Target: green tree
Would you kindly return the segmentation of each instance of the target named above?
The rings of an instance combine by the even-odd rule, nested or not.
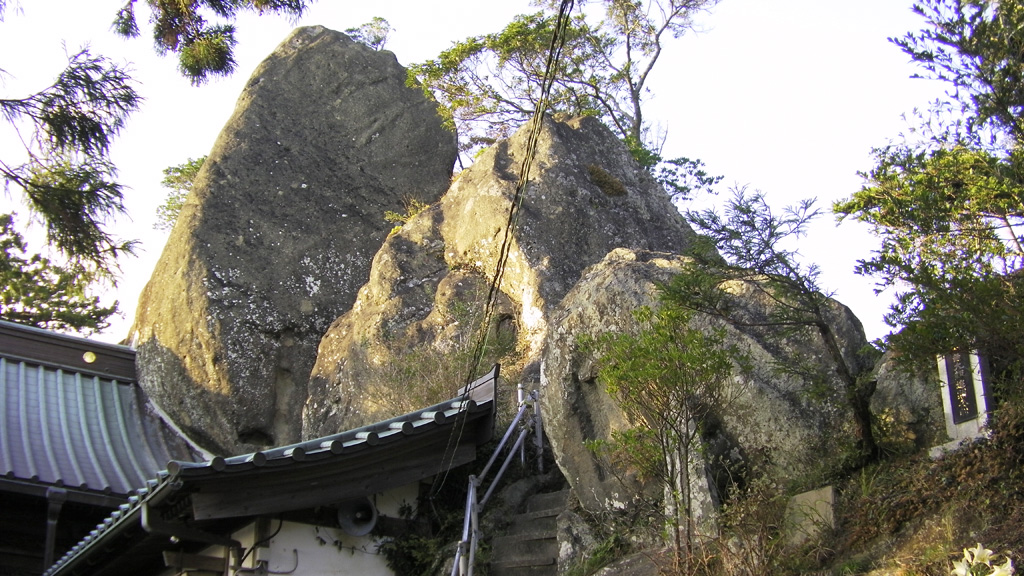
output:
[[[887,324],[903,328],[889,337],[890,344],[912,360],[929,361],[936,356],[965,346],[1005,359],[1024,357],[1024,308],[1020,301],[1024,279],[1019,272],[1024,262],[1024,250],[1021,245],[1021,227],[1024,222],[1024,157],[1019,149],[1002,159],[984,150],[958,146],[919,152],[903,148],[877,150],[878,165],[865,176],[868,183],[851,197],[832,206],[841,219],[849,217],[870,224],[882,243],[871,258],[859,261],[856,272],[878,278],[880,287],[893,288],[897,296],[886,317]]]
[[[616,400],[633,427],[613,433],[611,444],[592,446],[595,450],[612,454],[614,459],[635,469],[641,480],[653,480],[663,487],[667,496],[666,513],[677,565],[683,569],[690,558],[697,534],[693,516],[692,476],[702,448],[701,435],[710,419],[719,417],[737,390],[730,383],[735,370],[749,370],[748,359],[734,347],[724,345],[724,333],[720,330],[708,332],[690,328],[691,312],[668,302],[657,311],[644,307],[635,314],[641,329],[636,334],[622,333],[609,334],[599,342],[604,350],[599,361],[599,380]]]
[[[383,50],[388,40],[388,37],[393,30],[387,20],[381,17],[373,17],[370,22],[363,24],[358,27],[346,29],[344,32],[354,40],[366,45],[375,50]]]
[[[819,284],[820,270],[816,265],[802,265],[796,250],[786,247],[804,236],[809,222],[820,214],[813,200],[805,200],[779,214],[773,212],[761,192],[749,193],[739,188],[725,204],[723,215],[712,209],[687,212],[687,219],[699,235],[691,254],[693,262],[665,287],[665,297],[676,305],[719,318],[737,327],[770,330],[774,339],[800,335],[818,339],[828,354],[823,361],[810,354],[793,351],[776,368],[815,382],[822,382],[832,373],[840,380],[855,423],[856,456],[849,464],[854,468],[876,459],[879,453],[873,434],[870,401],[876,385],[873,373],[875,353],[847,350],[833,324],[840,316],[840,307]],[[751,298],[765,303],[766,312],[755,314],[741,306],[734,293],[739,285],[751,291]]]
[[[204,156],[197,159],[190,158],[184,163],[174,166],[168,167],[163,170],[164,177],[160,185],[168,190],[164,202],[157,209],[157,220],[154,224],[154,228],[158,230],[169,231],[174,225],[177,220],[186,198],[192,187],[199,171],[208,157]]]
[[[1024,49],[1024,4],[1019,0],[923,0],[914,4],[913,11],[925,20],[925,28],[893,40],[924,72],[922,76],[943,81],[951,86],[946,103],[958,106],[961,121],[945,126],[942,135],[946,142],[969,141],[999,145],[1000,139],[1009,138],[1012,146],[1019,146],[1024,140],[1024,124],[1020,115],[1024,107],[1024,60],[1020,57]]]
[[[98,297],[88,295],[90,276],[88,272],[74,267],[62,267],[37,254],[29,255],[23,237],[15,229],[14,214],[0,214],[0,295],[0,318],[10,321],[46,329],[71,330],[88,334],[102,330],[109,326],[108,318],[117,311],[117,303],[109,307],[100,306]]]
[[[113,279],[118,256],[131,252],[135,243],[119,239],[105,229],[110,219],[124,213],[123,188],[116,180],[117,171],[109,156],[110,146],[131,114],[138,109],[142,100],[127,69],[85,49],[71,56],[67,66],[50,86],[23,97],[0,97],[0,112],[15,140],[25,143],[24,160],[0,159],[0,172],[8,194],[14,189],[22,191],[28,207],[43,221],[49,243],[60,251],[74,267],[89,271],[92,278]],[[307,2],[303,0],[189,0],[147,0],[154,37],[160,50],[178,53],[182,72],[198,85],[211,75],[228,74],[233,70],[233,27],[229,24],[209,24],[208,15],[231,21],[242,9],[300,15]],[[136,0],[129,0],[116,16],[115,29],[125,36],[137,35]],[[0,0],[0,21],[4,20],[9,3]]]
[[[934,104],[931,115],[918,132],[922,139],[875,150],[876,167],[862,175],[866,182],[860,191],[832,206],[841,220],[847,218],[869,223],[883,242],[875,255],[858,263],[857,272],[878,278],[880,289],[895,288],[896,300],[885,320],[895,328],[902,328],[888,339],[904,358],[929,361],[937,354],[964,347],[984,349],[1002,368],[1024,359],[1024,308],[1020,305],[1022,242],[1020,228],[1024,211],[1024,122],[1021,115],[1024,110],[1024,4],[1019,0],[926,0],[916,3],[913,10],[925,19],[925,28],[893,41],[923,70],[923,75],[950,84],[946,99]]]
[[[48,241],[70,258],[81,263],[89,263],[102,270],[109,270],[118,255],[131,250],[131,243],[120,241],[103,229],[105,218],[124,211],[121,185],[115,182],[116,170],[109,158],[110,145],[130,113],[138,108],[140,100],[126,71],[102,57],[93,56],[86,50],[72,56],[67,67],[49,87],[25,97],[0,99],[0,110],[8,126],[25,145],[27,161],[16,165],[0,159],[0,174],[5,180],[8,193],[12,184],[23,191],[28,205],[44,222]]]
[[[678,38],[691,29],[693,14],[716,5],[718,0],[605,0],[598,2],[604,13],[593,25],[585,14],[575,14],[569,23],[548,105],[552,111],[600,117],[629,147],[645,167],[654,167],[661,159],[656,151],[661,147],[642,111],[650,76],[670,38]],[[410,83],[418,84],[439,102],[443,116],[452,128],[459,132],[463,150],[472,150],[506,135],[530,118],[538,104],[549,46],[556,27],[557,13],[550,11],[518,16],[501,32],[467,38],[441,53],[436,59],[410,66]]]
[[[161,54],[172,53],[178,55],[179,71],[195,85],[199,85],[209,80],[211,76],[228,76],[235,70],[234,49],[236,42],[234,25],[230,23],[243,11],[283,14],[297,19],[303,13],[309,2],[304,0],[148,0],[144,3],[150,10],[149,19],[153,26],[151,33],[157,49]],[[115,32],[124,37],[133,38],[140,35],[136,12],[137,0],[128,0],[117,13],[113,25]]]

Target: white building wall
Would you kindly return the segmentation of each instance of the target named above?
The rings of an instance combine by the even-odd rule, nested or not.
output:
[[[271,519],[266,530],[274,535],[268,543],[251,552],[256,530],[255,522],[236,532],[231,536],[242,544],[247,554],[242,566],[235,574],[242,575],[285,573],[299,576],[393,576],[393,572],[387,567],[384,556],[377,552],[378,540],[371,536],[351,536],[337,528],[327,528],[292,522],[279,523],[278,519]],[[403,504],[415,507],[418,494],[418,484],[412,484],[372,497],[380,516],[400,517],[399,508]],[[200,553],[206,556],[223,557],[223,547],[213,546]]]

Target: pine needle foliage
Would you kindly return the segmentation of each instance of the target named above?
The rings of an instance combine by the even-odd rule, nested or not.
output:
[[[235,69],[234,48],[236,43],[234,26],[230,23],[242,12],[248,11],[260,14],[270,13],[283,15],[298,19],[308,6],[308,0],[192,0],[185,2],[178,0],[147,0],[145,3],[151,11],[152,34],[156,48],[161,53],[176,53],[179,58],[179,71],[195,85],[201,85],[213,77],[230,75]],[[112,28],[117,34],[129,38],[138,37],[140,32],[136,10],[137,0],[128,0],[115,16]],[[220,19],[228,22],[214,22],[210,19]]]
[[[13,214],[0,214],[0,298],[0,319],[45,329],[58,330],[69,330],[88,334],[102,330],[109,325],[108,318],[117,311],[117,304],[107,307],[99,305],[98,297],[88,294],[90,275],[81,269],[61,266],[38,254],[29,254],[23,237],[17,232]]]
[[[122,186],[115,181],[116,169],[109,159],[110,146],[130,114],[138,109],[141,100],[126,69],[84,49],[71,57],[67,67],[49,87],[23,98],[0,99],[0,113],[26,146],[28,161],[19,165],[12,165],[0,160],[0,173],[4,178],[9,192],[12,185],[22,190],[29,206],[44,222],[49,242],[71,259],[81,264],[88,264],[103,272],[109,272],[115,267],[116,256],[132,251],[132,243],[119,240],[103,228],[107,219],[124,212]]]

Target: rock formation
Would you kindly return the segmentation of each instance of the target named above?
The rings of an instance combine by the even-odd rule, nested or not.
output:
[[[609,439],[612,432],[628,425],[616,403],[596,382],[595,356],[578,347],[578,337],[637,328],[632,312],[641,306],[657,304],[656,284],[679,272],[692,234],[657,183],[631,159],[623,146],[596,120],[545,119],[534,174],[513,241],[489,342],[517,363],[511,377],[541,388],[548,436],[559,465],[586,507],[593,510],[624,507],[644,491],[637,484],[624,484],[601,466],[585,446],[585,441]],[[375,258],[368,283],[361,290],[352,309],[336,321],[321,343],[303,416],[305,438],[317,437],[436,401],[472,369],[467,364],[500,247],[527,136],[526,128],[490,149],[458,177],[442,200],[414,217],[388,238]],[[755,462],[796,483],[827,476],[842,466],[843,446],[853,440],[853,422],[840,381],[832,375],[818,381],[779,372],[776,365],[798,358],[830,375],[827,350],[813,332],[780,337],[767,328],[726,329],[730,342],[749,352],[757,369],[735,386],[737,398],[705,441],[715,452],[709,460],[737,469]],[[846,308],[836,302],[828,314],[851,366],[870,367],[873,357],[859,353],[866,343],[861,325]],[[751,317],[766,316],[770,303],[740,282],[731,288],[738,310]],[[700,505],[709,515],[714,507],[715,479],[697,474]],[[696,329],[716,326],[709,318],[694,319]]]
[[[351,311],[338,319],[324,338],[311,379],[304,417],[304,437],[314,437],[371,421],[382,415],[382,408],[410,398],[413,403],[427,401],[432,384],[425,370],[445,369],[436,385],[449,394],[452,380],[466,377],[466,369],[456,361],[466,358],[492,280],[529,134],[526,126],[509,139],[492,146],[458,177],[440,203],[420,213],[389,238],[374,260],[370,282],[362,288]],[[678,252],[684,250],[693,234],[656,181],[638,165],[611,132],[594,118],[544,119],[535,160],[501,286],[499,314],[491,330],[496,341],[516,350],[527,379],[537,379],[539,359],[549,333],[550,313],[579,279],[585,267],[598,262],[614,248]]]
[[[605,470],[585,445],[586,440],[610,440],[612,432],[629,426],[620,408],[597,381],[595,351],[579,346],[580,335],[598,336],[608,332],[628,332],[638,329],[632,311],[642,306],[658,306],[656,285],[666,282],[688,262],[684,256],[637,252],[619,249],[589,269],[552,315],[553,325],[544,356],[541,384],[546,431],[557,461],[584,507],[593,511],[628,507],[632,498],[661,495],[658,486],[644,486]],[[732,380],[729,404],[719,413],[720,421],[705,426],[706,466],[709,472],[731,468],[731,474],[751,465],[762,466],[779,480],[796,484],[828,476],[842,465],[843,446],[852,440],[852,416],[845,402],[841,384],[827,366],[827,351],[812,331],[784,339],[766,332],[742,331],[697,314],[690,322],[694,329],[722,328],[729,343],[750,356],[754,369],[749,375]],[[835,302],[830,319],[845,346],[844,351],[858,362],[858,351],[866,343],[860,324],[846,307]],[[706,478],[694,473],[695,513],[711,512],[716,488],[713,474]],[[779,363],[797,361],[822,361],[820,373],[830,375],[824,382],[801,378],[777,369]],[[749,314],[764,314],[767,303],[754,298],[751,291],[733,291]]]
[[[879,361],[877,372],[878,386],[871,400],[872,413],[877,417],[880,426],[892,441],[903,444],[894,448],[913,448],[924,450],[944,444],[949,440],[946,433],[940,385],[937,372],[932,366],[913,368],[899,366],[893,353],[889,352]]]
[[[193,187],[148,287],[143,292],[130,339],[137,349],[139,383],[168,416],[203,448],[223,456],[311,439],[395,416],[449,398],[457,387],[502,361],[503,384],[540,389],[544,429],[558,469],[543,480],[523,480],[505,493],[514,497],[484,520],[489,532],[500,530],[529,492],[567,478],[575,504],[557,515],[551,538],[559,543],[558,568],[563,572],[602,545],[599,523],[655,518],[666,488],[595,456],[588,443],[609,440],[632,424],[598,378],[599,351],[581,343],[605,334],[639,330],[635,309],[659,305],[658,287],[693,262],[685,256],[696,238],[661,187],[604,125],[594,118],[545,117],[540,122],[536,153],[516,226],[509,236],[509,216],[533,124],[486,150],[453,181],[450,174],[457,154],[455,135],[443,129],[433,103],[405,84],[406,73],[389,52],[377,52],[323,27],[299,28],[255,71]],[[830,355],[814,330],[779,332],[764,324],[777,305],[750,281],[723,284],[730,311],[751,322],[737,327],[698,313],[689,328],[724,332],[727,343],[748,354],[752,370],[733,372],[726,405],[700,423],[701,445],[688,465],[690,508],[698,533],[713,533],[722,492],[762,473],[790,490],[815,488],[841,470],[854,450],[854,418]],[[928,448],[944,439],[941,403],[929,376],[900,374],[890,360],[879,362],[872,411],[887,441]],[[824,311],[848,366],[861,375],[874,366],[860,323],[846,307],[832,301]],[[655,574],[653,547],[601,573]],[[637,545],[658,547],[664,526],[653,522],[649,534],[630,534]],[[425,206],[394,230],[383,215]],[[497,263],[506,241],[508,255],[501,281],[495,286]],[[483,314],[494,289],[493,315]],[[498,389],[508,409],[511,390]]]
[[[579,346],[580,337],[638,329],[633,310],[659,302],[656,286],[681,271],[694,236],[661,187],[607,128],[594,118],[543,118],[536,155],[489,324],[482,313],[494,280],[531,126],[494,145],[450,183],[456,151],[454,135],[443,130],[433,105],[405,83],[405,73],[389,52],[375,52],[323,27],[298,29],[257,69],[202,170],[140,304],[133,335],[138,354],[140,382],[172,418],[207,449],[227,455],[321,436],[383,419],[448,398],[456,387],[490,367],[471,364],[478,345],[486,361],[502,359],[506,380],[541,388],[546,432],[558,464],[585,509],[603,511],[661,497],[661,489],[611,471],[584,446],[588,440],[606,440],[629,424],[621,409],[597,381],[596,351]],[[729,342],[749,354],[755,369],[733,379],[730,405],[702,428],[705,460],[694,463],[695,514],[710,516],[723,478],[758,466],[793,486],[829,476],[842,466],[845,449],[853,443],[853,418],[827,352],[813,331],[780,334],[765,327],[736,328],[696,315],[691,328],[724,330]],[[919,394],[905,395],[898,376],[885,372],[879,390],[904,410],[899,417],[921,439],[934,423],[935,407],[921,384]],[[861,325],[845,306],[833,302],[826,314],[848,364],[862,371],[872,366]],[[728,285],[732,308],[750,318],[766,317],[773,304],[747,282]],[[404,212],[411,197],[428,206],[390,234],[384,211]],[[823,377],[802,377],[777,367],[795,360]]]
[[[384,211],[402,212],[406,197],[433,203],[447,188],[457,151],[454,134],[442,128],[435,107],[418,90],[406,87],[406,72],[389,51],[374,51],[322,26],[297,29],[256,69],[198,176],[152,278],[141,297],[131,339],[138,349],[140,382],[180,426],[209,450],[226,455],[299,440],[299,415],[306,400],[306,386],[319,341],[332,322],[352,305],[359,287],[368,280],[371,260],[392,226],[384,221]]]
[[[493,348],[517,361],[512,378],[541,387],[547,434],[558,463],[586,507],[592,510],[626,507],[644,491],[638,484],[623,484],[584,447],[587,440],[605,440],[628,423],[615,401],[596,382],[595,353],[579,349],[578,337],[637,328],[632,312],[641,306],[657,304],[656,285],[679,273],[692,234],[660,188],[628,155],[624,147],[596,120],[545,119],[535,169],[512,245],[494,322],[488,328]],[[467,365],[499,250],[527,136],[527,128],[497,145],[461,174],[439,203],[421,212],[388,238],[375,258],[368,283],[361,290],[352,309],[336,321],[322,340],[303,416],[305,438],[317,437],[436,401],[471,370]],[[827,351],[813,332],[780,337],[767,328],[725,328],[730,342],[749,353],[757,369],[735,385],[736,398],[705,440],[715,453],[708,459],[737,469],[755,462],[796,483],[829,475],[842,465],[843,445],[853,441],[852,418],[837,377],[813,380],[779,372],[776,365],[789,361],[817,364],[822,374],[831,374]],[[869,367],[874,358],[859,353],[866,343],[860,323],[838,302],[828,314],[851,366]],[[770,303],[741,282],[731,288],[737,310],[753,318],[766,315]],[[696,474],[699,505],[710,515],[716,488],[714,478]],[[717,326],[709,318],[694,318],[696,329]],[[660,496],[659,488],[648,486],[647,498]]]

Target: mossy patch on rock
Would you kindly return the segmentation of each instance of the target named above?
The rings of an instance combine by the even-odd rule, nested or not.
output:
[[[604,193],[609,196],[624,196],[627,192],[625,185],[617,178],[596,164],[591,164],[586,167],[591,181]]]

